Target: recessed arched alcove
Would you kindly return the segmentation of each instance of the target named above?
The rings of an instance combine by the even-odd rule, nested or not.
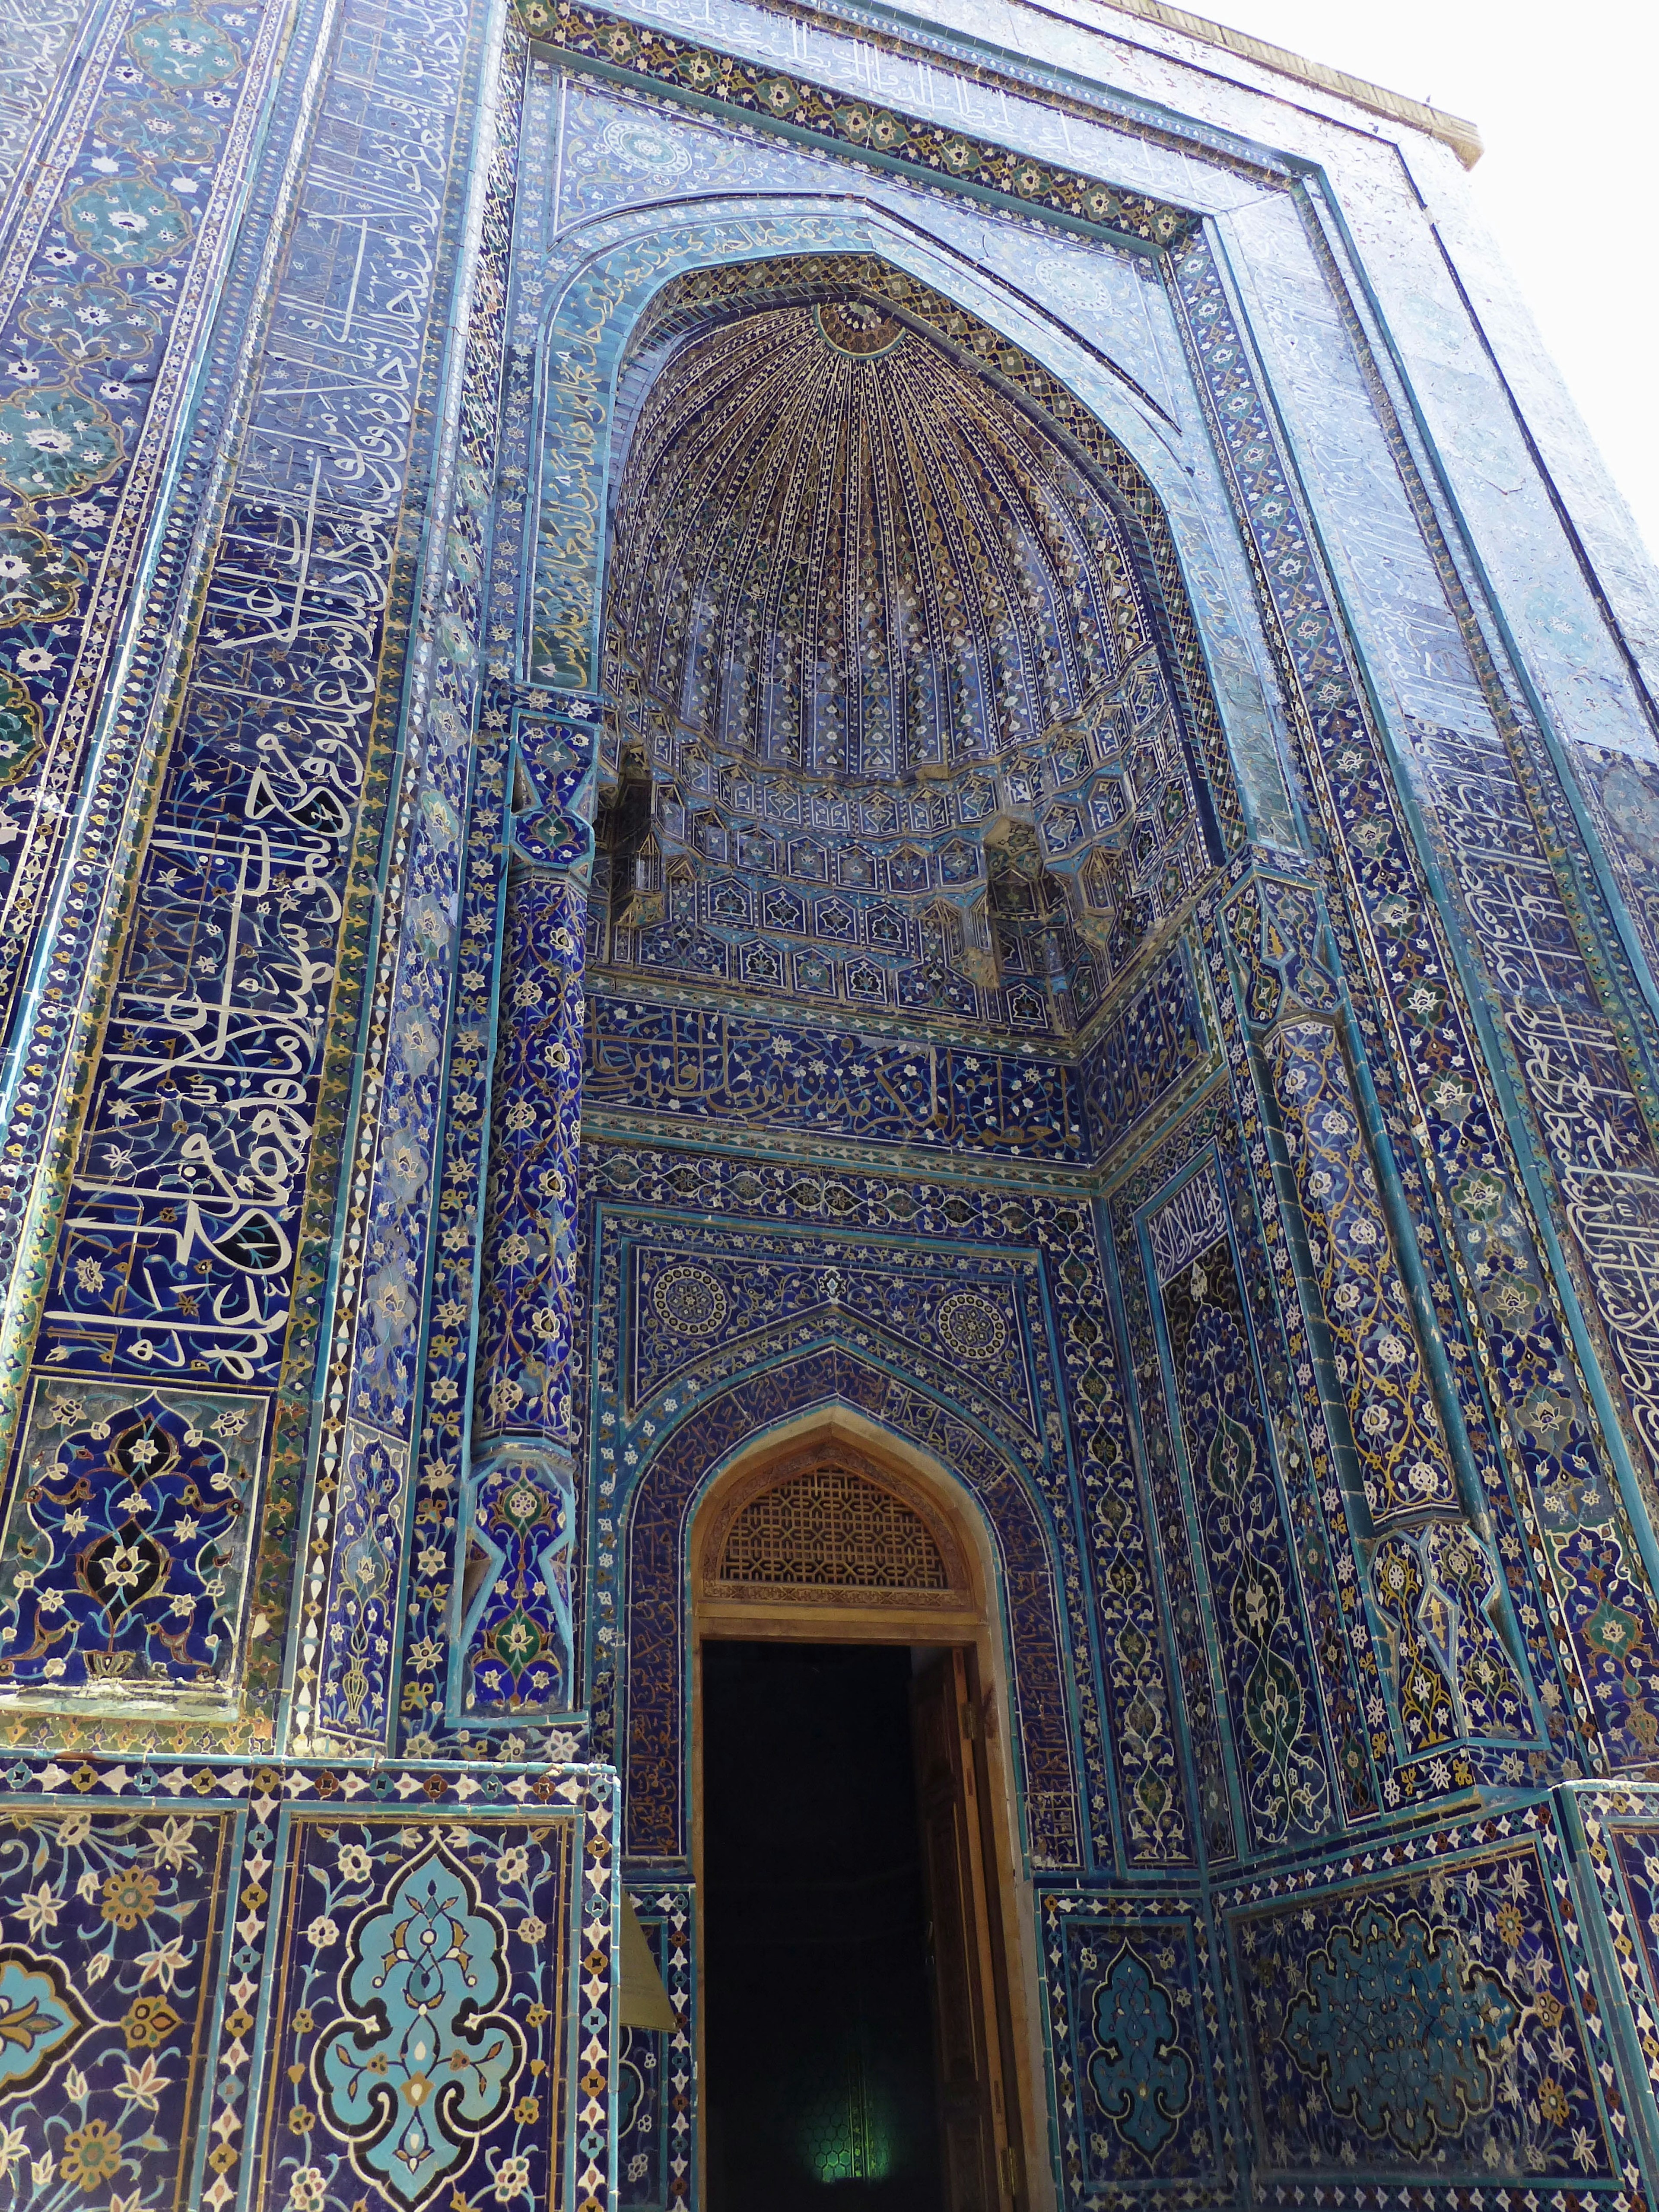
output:
[[[801,1075],[878,1034],[921,1091],[940,1091],[945,1053],[1003,1054],[1009,1101],[1037,1092],[1039,1040],[1067,1084],[1108,1010],[1180,928],[1241,819],[1169,516],[1140,465],[1068,386],[1004,332],[884,254],[811,252],[710,262],[678,264],[672,222],[650,249],[601,261],[549,344],[548,406],[587,410],[543,495],[530,672],[602,695],[604,725],[585,988],[594,1008],[594,1101],[610,1095],[613,1053],[640,1066],[662,1018],[684,1025],[690,1091],[649,1076],[671,1145],[695,1148],[692,1113],[746,1115],[759,1091],[726,1024]],[[1042,2154],[1036,1880],[1078,1876],[1110,1850],[1117,1746],[1095,1715],[1091,1616],[1074,1476],[1096,1404],[1073,1422],[1057,1348],[1035,1351],[1016,1306],[982,1296],[954,1255],[919,1333],[852,1261],[809,1274],[787,1258],[788,1315],[751,1290],[736,1244],[676,1227],[663,1260],[597,1275],[614,1292],[626,1474],[611,1482],[617,1439],[598,1440],[603,1556],[598,1706],[615,1721],[627,1860],[710,1899],[704,1729],[710,1679],[751,1652],[755,1666],[915,1668],[953,1752],[956,1789],[978,1789],[982,1996],[961,2014],[992,2023],[1008,2066],[975,2123],[990,2164],[962,2201],[1000,2201],[1012,2187],[1005,2153]],[[1091,1146],[1082,1094],[1034,1148],[1071,1172]],[[1026,1124],[969,1079],[961,1127],[980,1114],[1021,1160]],[[815,1109],[799,1101],[761,1142],[810,1158]],[[1113,1354],[1092,1321],[1090,1385],[1103,1388]],[[702,1100],[704,1049],[720,1059],[726,1098]],[[705,2033],[706,1926],[690,1960]],[[715,1859],[748,1864],[747,1813]],[[689,1162],[668,1177],[670,1212],[698,1180]],[[890,1079],[872,1060],[847,1071],[858,1091]],[[1137,1670],[1150,1641],[1136,1635],[1119,1659]]]
[[[1054,379],[990,328],[874,255],[808,255],[690,271],[663,286],[637,321],[617,373],[602,662],[611,716],[592,954],[605,967],[848,1009],[1064,1036],[1090,1020],[1161,921],[1182,906],[1221,853],[1211,780],[1220,755],[1212,702],[1162,508],[1129,457]]]
[[[818,2178],[879,2183],[921,2203],[987,2201],[988,2178],[1041,2152],[1031,2131],[1042,2069],[1030,1882],[1023,1877],[1000,1596],[1000,1549],[971,1488],[893,1429],[837,1401],[763,1430],[708,1483],[689,1526],[691,1862],[704,1924],[697,1968],[712,2158],[749,2166],[749,2191],[782,2181],[805,2152]],[[787,2001],[795,1954],[816,1966],[814,2003],[801,2014]],[[771,2145],[723,2148],[736,2123]]]
[[[622,1536],[627,1608],[618,1764],[623,1771],[625,1848],[641,1859],[677,1859],[687,1850],[688,1666],[693,1610],[706,1611],[710,1594],[696,1589],[693,1530],[712,1486],[829,1432],[832,1419],[860,1455],[897,1468],[899,1482],[927,1483],[931,1513],[942,1516],[968,1571],[959,1591],[972,1601],[946,1609],[952,1627],[986,1637],[987,1667],[1006,1677],[1022,1844],[1035,1863],[1074,1865],[1080,1858],[1079,1804],[1061,1634],[1060,1575],[1052,1540],[1025,1479],[959,1414],[953,1419],[921,1390],[898,1388],[881,1369],[838,1347],[817,1346],[704,1396],[658,1443],[633,1488]],[[941,1428],[956,1449],[947,1472],[937,1452]],[[784,1601],[797,1625],[817,1607]]]

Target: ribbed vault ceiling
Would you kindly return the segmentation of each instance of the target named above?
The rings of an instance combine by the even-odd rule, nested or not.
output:
[[[992,760],[1036,741],[1118,672],[1120,629],[1130,651],[1143,641],[1118,523],[1104,500],[1063,452],[992,385],[876,304],[855,301],[773,308],[720,324],[685,343],[652,386],[636,422],[614,516],[611,631],[647,694],[720,751],[814,777],[890,781]]]
[[[1096,456],[1068,395],[991,328],[872,257],[728,264],[672,279],[642,319],[618,379],[605,622],[606,784],[591,912],[595,964],[902,1020],[1062,1033],[1088,1023],[1158,923],[1186,897],[1211,862],[1164,638],[1172,635],[1156,514],[1143,481],[1103,437]]]

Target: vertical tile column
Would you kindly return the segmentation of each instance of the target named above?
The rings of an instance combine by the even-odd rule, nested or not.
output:
[[[1503,1585],[1486,1540],[1468,1513],[1452,1438],[1382,1191],[1343,1037],[1341,988],[1319,957],[1320,913],[1311,889],[1255,877],[1229,902],[1228,923],[1244,976],[1246,1003],[1297,1189],[1317,1302],[1360,1487],[1348,1509],[1373,1614],[1393,1650],[1395,1716],[1409,1759],[1465,1741],[1529,1741],[1537,1735],[1529,1695],[1499,1628]]]
[[[568,1714],[576,1700],[571,1615],[574,1509],[573,1365],[576,1297],[576,1177],[580,1124],[584,958],[598,708],[588,701],[565,701],[556,714],[542,692],[516,711],[512,816],[501,947],[469,1469],[463,1509],[451,1718],[466,1728],[521,1727]]]

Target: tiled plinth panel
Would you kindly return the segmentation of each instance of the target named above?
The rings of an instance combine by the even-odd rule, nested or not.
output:
[[[1240,2193],[1238,2138],[1232,2119],[1211,1943],[1198,1898],[1174,1893],[1129,1896],[1044,1889],[1041,1900],[1044,1971],[1065,2202],[1079,2204],[1121,2199],[1128,2191],[1198,2204],[1233,2203]]]
[[[1567,2204],[1644,2202],[1643,2154],[1652,2143],[1650,2087],[1620,2045],[1626,2004],[1607,1954],[1609,1924],[1592,1893],[1589,1869],[1566,1793],[1454,1826],[1436,1826],[1262,1880],[1218,1887],[1213,1909],[1239,2033],[1240,2092],[1255,2154],[1256,2188],[1265,2200],[1310,2204],[1328,2177],[1371,2184],[1371,2201],[1462,2202],[1469,2191],[1492,2204],[1522,2205],[1535,2192]]]
[[[1079,2203],[1118,2202],[1161,2182],[1175,2202],[1303,2205],[1565,2207],[1645,2205],[1656,2135],[1653,1912],[1659,1797],[1582,1784],[1451,1826],[1431,1825],[1352,1850],[1293,1861],[1197,1896],[1043,1892],[1045,1963],[1068,2197]]]
[[[61,1765],[35,1759],[9,1768],[0,1985],[0,2158],[15,2203],[284,2208],[284,2212],[347,2212],[443,2201],[599,2207],[608,2203],[616,1801],[613,1777],[589,1769],[491,1770],[484,1776],[401,1767]]]

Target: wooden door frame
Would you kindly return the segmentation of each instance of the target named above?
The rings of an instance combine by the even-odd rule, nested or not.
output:
[[[1018,1817],[1004,1626],[994,1559],[987,1531],[963,1486],[945,1469],[847,1407],[784,1423],[733,1456],[709,1481],[693,1511],[688,1533],[690,1853],[694,1899],[703,1892],[702,1646],[705,1641],[884,1644],[971,1650],[981,1695],[981,1745],[988,1779],[994,1897],[1011,2045],[1004,2067],[1012,2066],[1021,2166],[1018,2212],[1050,2212],[1056,2203],[1051,2161],[1035,1899]],[[914,1602],[897,1594],[843,1592],[821,1601],[710,1592],[709,1540],[733,1490],[754,1490],[757,1478],[815,1449],[850,1452],[916,1503],[954,1539],[952,1566],[963,1588]],[[696,2201],[700,2211],[707,2204],[700,2092],[705,2075],[705,1955],[700,1910],[694,1918],[695,2057],[699,2131]]]

